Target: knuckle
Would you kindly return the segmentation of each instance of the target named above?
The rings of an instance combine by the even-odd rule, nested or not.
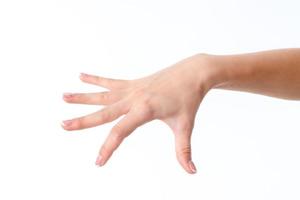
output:
[[[120,132],[113,132],[111,135],[112,142],[116,144],[122,143],[120,142],[122,141],[124,137],[123,136]]]
[[[147,104],[143,105],[143,106],[141,110],[141,114],[147,118],[153,118],[154,114],[154,110],[151,105]]]
[[[180,147],[182,148],[178,149],[177,154],[179,157],[184,157],[192,155],[191,154],[191,147],[189,146],[183,146],[185,147]]]
[[[135,104],[133,108],[135,112],[141,116],[141,117],[146,119],[153,118],[154,114],[153,97],[147,92],[145,88],[141,88],[134,92],[133,98],[136,99]]]
[[[107,92],[105,92],[100,95],[100,100],[105,101],[103,102],[107,102],[111,100],[111,95]]]
[[[153,118],[154,116],[154,110],[151,98],[144,98],[144,100],[143,98],[137,107],[138,111],[140,115],[146,118]]]
[[[71,102],[84,102],[88,100],[89,99],[87,95],[86,94],[78,93],[77,94],[73,94],[71,98],[70,99]]]
[[[84,127],[84,123],[85,119],[82,117],[80,118],[76,118],[78,119],[74,120],[74,128],[79,129]]]
[[[80,94],[74,94],[72,100],[75,101],[84,101],[86,99],[85,96],[86,95]]]
[[[115,137],[119,137],[117,138],[122,137],[123,138],[125,134],[124,135],[124,131],[119,125],[115,125],[112,129],[111,131],[114,136],[115,134]]]
[[[105,122],[109,119],[110,113],[105,111],[104,109],[101,113],[100,111],[99,120],[101,122]]]

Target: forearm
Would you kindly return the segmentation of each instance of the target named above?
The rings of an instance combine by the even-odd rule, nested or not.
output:
[[[131,80],[122,80],[107,78],[85,74],[81,74],[80,78],[83,82],[97,85],[108,89],[108,91],[96,93],[66,93],[63,97],[66,102],[96,105],[106,105],[103,109],[88,115],[64,121],[61,126],[65,129],[71,131],[89,128],[107,123],[115,120],[125,115],[112,129],[99,152],[96,162],[97,165],[102,166],[106,163],[113,153],[127,136],[140,126],[155,119],[159,119],[168,125],[173,131],[175,138],[175,146],[177,159],[184,169],[189,173],[196,173],[196,169],[191,156],[191,137],[194,125],[194,120],[199,106],[206,93],[212,88],[218,88],[245,91],[283,98],[294,99],[300,99],[300,49],[288,49],[284,50],[280,50],[239,55],[221,56],[199,54],[185,59],[171,66],[153,74],[139,79]]]
[[[210,87],[224,89],[243,91],[260,94],[287,99],[300,99],[300,49],[283,49],[281,50],[276,50],[253,53],[236,55],[219,56],[217,55],[207,55],[205,56],[208,61],[211,74]]]

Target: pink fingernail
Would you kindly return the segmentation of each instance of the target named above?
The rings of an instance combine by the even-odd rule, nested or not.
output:
[[[103,164],[103,157],[100,155],[99,154],[96,160],[96,165],[101,166],[103,166],[104,162]]]
[[[83,78],[81,77],[86,77],[88,75],[85,73],[80,73],[80,77]]]
[[[64,93],[63,96],[65,98],[70,98],[74,95],[71,93]]]
[[[197,170],[193,162],[191,161],[189,161],[189,167],[192,172],[195,173],[197,172]]]
[[[71,125],[72,124],[72,120],[66,120],[62,122],[62,126],[67,127]]]

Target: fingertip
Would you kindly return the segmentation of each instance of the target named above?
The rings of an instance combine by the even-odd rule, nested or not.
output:
[[[113,153],[113,149],[109,146],[110,148],[107,148],[108,146],[105,142],[101,147],[97,158],[96,160],[96,164],[101,167],[102,166],[104,166],[108,161],[111,157]]]
[[[73,121],[71,120],[65,120],[61,122],[61,127],[66,130],[69,131],[73,130],[72,127]]]
[[[62,122],[61,121],[60,125],[64,130],[68,130],[67,129],[64,123]]]
[[[84,77],[88,75],[88,74],[81,72],[80,75],[80,77]]]
[[[190,174],[196,174],[197,172],[197,170],[194,164],[189,162],[188,163],[183,166],[182,166],[185,171]]]
[[[103,156],[100,154],[99,154],[96,160],[95,164],[100,167],[101,167],[105,164],[104,161]]]
[[[192,174],[198,173],[197,172],[197,170],[195,165],[191,159],[188,163],[189,169],[189,170],[191,173]]]
[[[88,74],[84,73],[80,73],[79,78],[79,79],[83,81],[84,80],[89,76]]]
[[[64,101],[69,102],[72,98],[74,95],[73,93],[63,93],[63,96],[62,97]]]
[[[197,173],[197,169],[195,165],[192,160],[188,160],[178,159],[179,162],[182,167],[187,173],[191,174],[195,174]]]

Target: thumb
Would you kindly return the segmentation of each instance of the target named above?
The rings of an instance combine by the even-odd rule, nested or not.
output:
[[[175,133],[175,140],[176,156],[178,161],[181,165],[187,172],[191,174],[195,174],[197,171],[195,166],[192,160],[191,155],[191,137],[192,129],[186,129]]]

